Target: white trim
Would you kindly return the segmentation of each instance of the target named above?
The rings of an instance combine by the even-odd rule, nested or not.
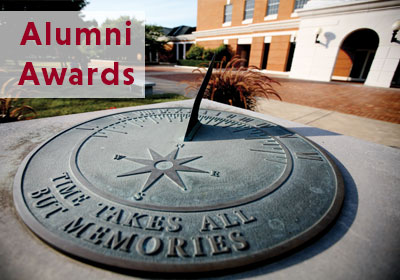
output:
[[[272,40],[272,36],[265,36],[264,39],[264,43],[271,43]]]
[[[195,35],[194,37],[193,33],[191,34],[187,34],[175,36],[176,37],[171,37],[172,40],[176,40],[183,41],[188,40],[186,41],[191,41],[195,40]]]
[[[222,24],[222,28],[223,27],[231,26],[231,20],[230,22],[226,22]]]
[[[346,81],[351,81],[351,78],[350,77],[340,76],[334,76],[334,74],[331,78],[331,80]]]
[[[296,10],[292,13],[291,13],[290,17],[293,18],[297,18],[298,16],[297,10]]]
[[[273,21],[253,24],[242,26],[236,26],[225,28],[221,28],[201,31],[197,31],[192,33],[194,37],[199,38],[199,37],[222,36],[234,34],[249,33],[260,31],[281,30],[299,28],[300,23],[300,19],[291,19],[289,20]]]
[[[291,36],[296,34],[297,31],[293,30],[295,31],[284,31],[270,32],[258,33],[242,35],[231,35],[214,37],[210,37],[200,38],[196,39],[196,42],[207,41],[217,40],[234,39],[246,38],[251,37],[251,38],[256,37],[269,37],[274,36],[291,35]]]
[[[296,42],[297,36],[297,32],[296,32],[292,34],[291,35],[290,42]]]
[[[194,66],[188,66],[178,65],[174,65],[175,68],[190,69],[195,70],[193,69],[198,69],[198,67]]]
[[[226,5],[230,5],[230,0],[227,0],[227,1]]]
[[[168,44],[172,43],[173,44],[178,44],[176,45],[181,44],[194,44],[197,42],[195,41],[185,41],[183,42],[168,42]]]
[[[396,0],[388,0],[384,1],[380,0],[368,0],[364,1],[356,1],[358,2],[348,1],[342,3],[329,6],[318,6],[313,8],[312,5],[306,5],[301,9],[295,10],[301,18],[308,17],[317,17],[327,15],[331,16],[337,14],[361,13],[365,13],[370,12],[376,10],[384,10],[389,9],[398,8],[400,4],[400,1]]]
[[[251,24],[253,22],[253,18],[249,19],[247,19],[242,21],[242,24]]]
[[[265,17],[264,16],[264,21],[275,20],[277,19],[277,14],[272,14],[274,15],[269,15]]]
[[[365,79],[360,78],[356,78],[341,76],[332,76],[331,79],[332,80],[344,81],[349,82],[364,82],[367,80]]]
[[[224,39],[224,45],[228,45],[229,44],[229,40],[228,39]]]
[[[289,77],[290,73],[290,71],[286,72],[281,71],[269,70],[264,69],[262,70],[258,70],[261,72],[267,74],[275,75],[283,77]]]
[[[238,39],[238,45],[242,45],[251,44],[252,42],[252,37],[248,37],[246,38],[242,38]]]

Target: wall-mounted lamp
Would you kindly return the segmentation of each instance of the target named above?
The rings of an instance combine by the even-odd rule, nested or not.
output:
[[[391,42],[399,42],[396,38],[396,36],[398,32],[400,29],[400,20],[397,20],[392,26],[393,33],[392,34]]]
[[[315,43],[318,44],[320,43],[319,39],[318,39],[320,34],[322,33],[322,29],[323,28],[319,27],[315,29],[315,33],[316,37],[315,39]]]

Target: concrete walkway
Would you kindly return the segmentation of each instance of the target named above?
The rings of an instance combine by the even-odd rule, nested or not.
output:
[[[356,84],[336,83],[338,82],[327,83],[277,78],[281,84],[277,89],[283,100],[290,102],[283,102],[275,100],[259,99],[257,111],[261,113],[270,115],[327,130],[344,135],[351,136],[368,141],[394,147],[400,148],[400,125],[398,121],[400,117],[399,105],[400,89],[384,89],[364,86]],[[198,76],[191,73],[193,69],[167,66],[146,67],[146,80],[157,83],[153,93],[170,93],[185,94],[185,87]],[[191,98],[195,97],[196,92],[192,91],[185,95]]]
[[[400,124],[391,123],[337,112],[299,105],[273,100],[259,99],[257,109],[258,112],[265,114],[308,125],[345,135],[354,137],[368,141],[394,147],[400,148]]]

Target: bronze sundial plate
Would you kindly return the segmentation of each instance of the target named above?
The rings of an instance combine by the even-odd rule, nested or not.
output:
[[[252,263],[278,255],[307,241],[323,230],[338,214],[343,198],[343,185],[341,177],[333,162],[317,145],[289,130],[264,120],[234,113],[211,110],[200,110],[199,119],[202,125],[191,141],[183,141],[191,108],[165,108],[132,111],[104,116],[75,126],[57,135],[32,152],[23,162],[15,179],[14,196],[17,209],[27,226],[49,244],[65,252],[103,264],[136,270],[172,272],[191,272],[223,269]]]

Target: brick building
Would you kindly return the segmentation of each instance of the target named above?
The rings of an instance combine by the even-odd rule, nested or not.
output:
[[[288,0],[284,1],[274,0],[252,0],[248,1],[242,0],[198,0],[197,32],[195,32],[196,39],[196,43],[207,48],[213,48],[217,47],[221,44],[229,44],[233,51],[249,61],[249,64],[257,66],[263,69],[282,72],[289,71],[295,44],[294,44],[296,32],[299,26],[299,19],[296,13],[296,8],[301,8],[308,0]]]
[[[400,0],[232,0],[198,0],[197,23],[197,31],[193,33],[196,44],[209,48],[215,48],[222,44],[229,45],[234,53],[248,60],[248,63],[264,69],[268,72],[277,73],[295,78],[323,81],[338,80],[364,82],[368,85],[386,87],[399,83],[399,71],[400,45],[397,39],[391,40],[394,25],[399,25],[400,16]]]

